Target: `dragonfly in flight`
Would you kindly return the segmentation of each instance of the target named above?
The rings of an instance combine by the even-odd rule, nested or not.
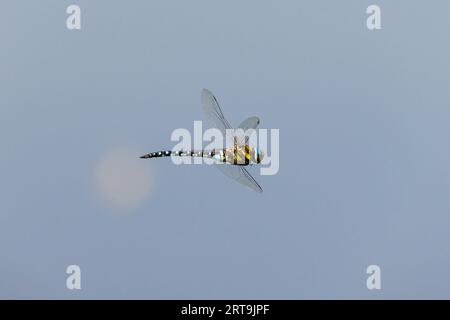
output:
[[[225,117],[214,95],[208,89],[203,89],[202,94],[202,108],[207,120],[208,127],[218,129],[227,140],[225,148],[208,150],[166,151],[151,152],[140,157],[141,159],[174,156],[189,157],[202,157],[214,160],[214,164],[223,174],[261,194],[262,189],[245,167],[251,165],[260,163],[264,157],[264,153],[256,147],[249,146],[249,136],[244,134],[256,129],[260,122],[259,117],[252,117],[245,119],[237,128],[243,130],[234,131],[232,127]],[[230,135],[231,131],[234,134]]]

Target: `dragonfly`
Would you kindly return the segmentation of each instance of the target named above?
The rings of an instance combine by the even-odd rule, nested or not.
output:
[[[245,134],[256,129],[260,122],[259,118],[255,116],[245,119],[239,126],[237,131],[233,129],[229,122],[225,117],[223,112],[215,96],[208,89],[203,89],[201,96],[203,113],[206,117],[208,128],[215,128],[227,139],[225,148],[206,150],[187,150],[172,151],[168,150],[148,153],[139,158],[145,159],[171,156],[190,157],[199,157],[208,158],[213,160],[213,165],[219,169],[225,175],[259,193],[262,193],[262,188],[246,168],[249,166],[261,163],[264,156],[264,152],[255,146],[249,145],[249,136]]]

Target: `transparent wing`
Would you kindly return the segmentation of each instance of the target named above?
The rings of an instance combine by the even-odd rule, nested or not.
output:
[[[246,169],[241,166],[230,165],[226,164],[217,164],[216,167],[223,173],[227,176],[240,183],[246,186],[259,193],[262,193],[262,189],[260,185],[256,181]]]
[[[207,120],[208,127],[217,129],[221,132],[224,137],[226,137],[226,129],[232,129],[230,124],[225,117],[217,101],[213,94],[207,89],[202,89],[202,108]],[[227,142],[226,140],[224,144],[229,146],[233,145],[234,141],[233,137],[228,137]]]
[[[225,117],[214,95],[208,89],[203,89],[202,94],[202,108],[207,120],[208,127],[218,129],[226,138],[226,129],[232,129],[232,127]],[[227,176],[261,194],[262,190],[260,186],[247,170],[241,166],[237,166],[225,164],[217,164],[216,167]],[[250,117],[242,122],[239,128],[243,129],[244,132],[249,129],[255,129],[258,125],[260,121],[258,117]],[[226,145],[231,145],[236,142],[245,142],[245,134],[240,137],[227,137],[230,141],[226,141]]]
[[[236,134],[236,140],[239,145],[244,144],[248,145],[249,143],[249,136],[245,136],[245,132],[249,130],[255,130],[259,124],[260,123],[260,119],[258,117],[254,116],[255,117],[250,117],[246,119],[239,125],[238,129],[242,129],[242,131],[238,131]]]
[[[240,124],[238,128],[240,128],[244,130],[245,131],[249,129],[256,129],[260,122],[260,120],[258,117],[254,116],[255,117],[250,117],[246,119]]]
[[[216,99],[212,93],[208,89],[203,89],[202,94],[202,105],[203,111],[207,119],[208,124],[209,128],[216,128],[220,130],[224,135],[226,129],[233,129],[229,123],[226,119]]]

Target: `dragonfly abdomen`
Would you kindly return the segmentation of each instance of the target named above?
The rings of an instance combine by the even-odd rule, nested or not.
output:
[[[161,151],[149,153],[142,156],[139,158],[145,159],[149,158],[153,158],[173,156],[178,156],[185,157],[183,156],[198,157],[202,157],[211,158],[215,156],[215,151],[195,150],[188,151],[184,151],[180,150],[182,151]]]

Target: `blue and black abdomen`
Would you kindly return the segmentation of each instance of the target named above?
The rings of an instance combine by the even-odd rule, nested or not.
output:
[[[149,153],[140,157],[141,159],[153,158],[173,156],[179,156],[184,157],[182,156],[201,157],[206,157],[210,158],[214,157],[215,153],[215,150],[208,152],[201,150],[200,151],[192,150],[190,151],[161,151]]]
[[[164,157],[171,156],[172,152],[170,151],[158,151],[160,152],[155,152],[149,153],[140,157],[140,158],[144,159],[149,158]]]

